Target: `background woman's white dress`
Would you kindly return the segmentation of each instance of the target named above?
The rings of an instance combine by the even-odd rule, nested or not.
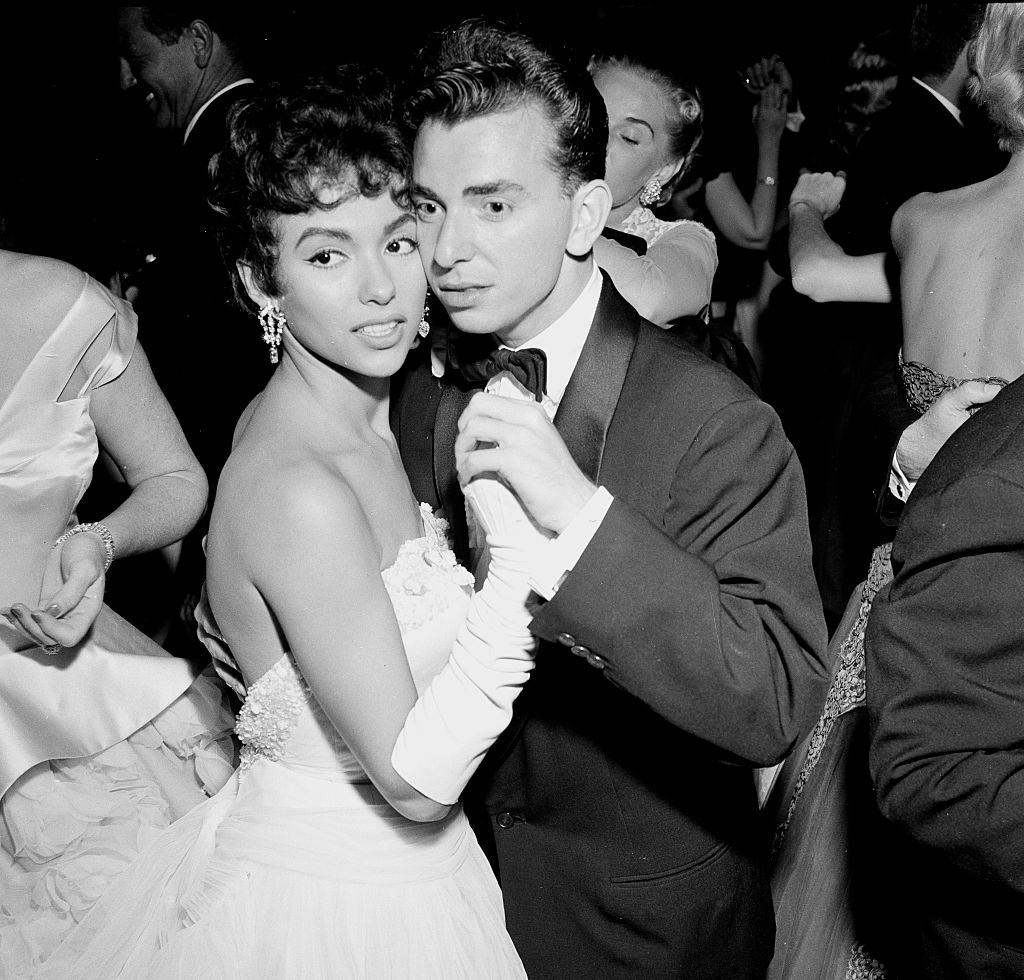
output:
[[[7,980],[30,975],[138,853],[169,824],[222,787],[232,772],[234,759],[230,713],[222,703],[222,687],[170,655],[104,605],[88,636],[76,647],[51,658],[0,620],[0,976]],[[44,568],[55,540],[74,519],[74,511],[90,482],[99,447],[89,408],[95,390],[119,377],[133,357],[138,332],[133,310],[83,273],[80,293],[0,405],[0,605],[40,602]]]

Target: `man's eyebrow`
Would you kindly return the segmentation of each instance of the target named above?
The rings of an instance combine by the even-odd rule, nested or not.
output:
[[[527,193],[526,188],[520,183],[509,180],[497,180],[488,183],[466,186],[462,192],[463,197],[477,197],[504,193],[523,194]],[[435,192],[421,184],[413,183],[412,192],[414,196],[431,200],[440,201],[440,196]]]
[[[352,237],[346,232],[340,229],[314,226],[310,226],[303,230],[296,242],[294,247],[298,248],[306,239],[313,237],[322,236],[347,243],[352,241]]]
[[[494,194],[509,193],[523,194],[527,192],[524,186],[516,182],[508,180],[499,180],[483,184],[466,186],[463,190],[463,196],[485,196]]]

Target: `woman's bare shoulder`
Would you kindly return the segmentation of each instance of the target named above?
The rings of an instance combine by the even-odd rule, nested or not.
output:
[[[76,267],[66,262],[46,257],[3,251],[0,255],[0,291],[4,296],[5,314],[18,320],[30,333],[47,335],[58,325],[80,294],[86,279],[86,274]]]
[[[269,438],[251,425],[241,434],[221,474],[211,517],[211,527],[216,526],[233,535],[262,540],[271,551],[281,555],[304,547],[321,536],[347,536],[354,532],[360,539],[367,520],[360,501],[347,480],[332,463],[284,436]]]
[[[954,234],[977,221],[979,216],[979,205],[977,191],[972,188],[960,188],[949,191],[937,192],[922,192],[908,199],[895,212],[891,227],[891,237],[898,251],[912,241],[918,249],[930,242],[940,245]]]

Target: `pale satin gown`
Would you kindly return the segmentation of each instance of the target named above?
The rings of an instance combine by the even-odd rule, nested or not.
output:
[[[10,980],[32,973],[109,884],[164,827],[221,787],[232,772],[234,752],[222,687],[181,660],[172,657],[105,606],[91,632],[79,646],[49,657],[0,619],[0,977]],[[92,392],[121,375],[133,355],[137,329],[133,311],[84,274],[78,298],[27,367],[0,408],[0,605],[40,602],[44,567],[55,540],[74,519],[74,510],[89,483],[99,448],[89,410]]]
[[[105,980],[116,978],[236,980],[345,980],[497,980],[526,977],[506,929],[500,889],[459,805],[442,821],[419,823],[404,818],[383,799],[304,683],[293,658],[288,653],[249,687],[235,728],[243,743],[241,764],[234,778],[218,795],[170,827],[118,882],[63,946],[45,977]],[[473,577],[457,564],[444,535],[444,525],[423,505],[424,536],[405,542],[395,563],[382,572],[418,691],[422,691],[447,660],[466,610]],[[197,612],[204,637],[217,659],[230,664],[231,657],[204,601]],[[338,643],[345,643],[345,630],[339,624]]]

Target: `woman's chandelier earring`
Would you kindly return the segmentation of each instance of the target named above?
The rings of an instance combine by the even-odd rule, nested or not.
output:
[[[639,197],[639,203],[645,207],[649,207],[660,199],[663,188],[661,182],[653,176],[644,186],[641,191]]]
[[[259,322],[263,329],[263,340],[270,348],[270,364],[277,364],[279,360],[278,349],[281,343],[283,329],[287,322],[285,316],[274,302],[267,302],[259,311],[257,315]]]
[[[423,312],[417,330],[419,338],[426,338],[430,332],[429,313],[429,292],[424,305]]]

